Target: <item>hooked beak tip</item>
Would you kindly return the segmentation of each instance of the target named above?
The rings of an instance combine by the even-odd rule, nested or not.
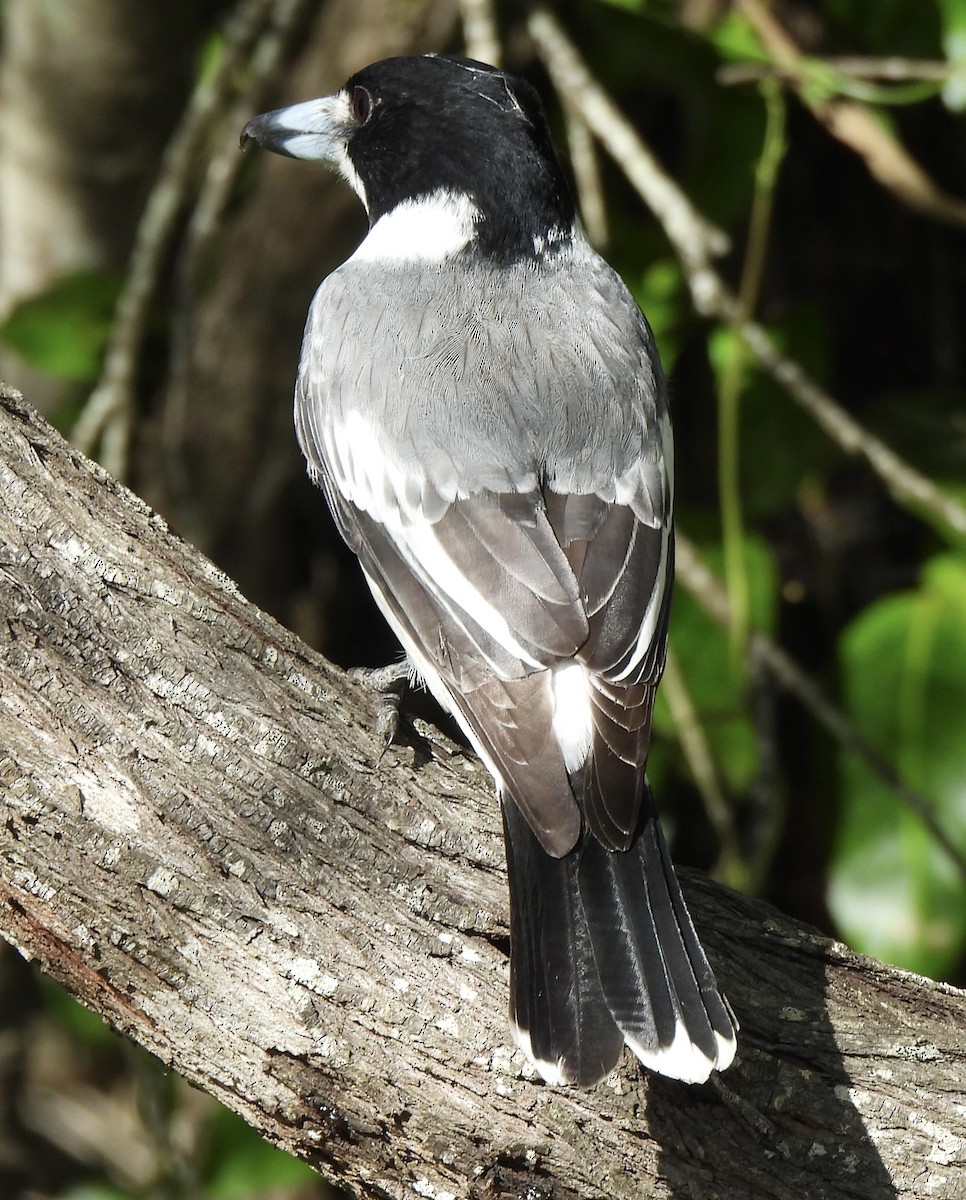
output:
[[[244,127],[240,135],[239,144],[241,150],[247,150],[252,144],[279,154],[289,156],[285,146],[286,139],[295,132],[278,120],[278,113],[270,112],[253,117]]]
[[[247,150],[252,143],[263,149],[286,157],[331,162],[337,159],[341,128],[331,115],[332,99],[326,98],[286,107],[258,115],[249,120],[241,132],[239,141],[240,149]]]

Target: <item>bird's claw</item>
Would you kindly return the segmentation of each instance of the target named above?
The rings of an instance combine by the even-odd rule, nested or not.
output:
[[[376,712],[374,730],[382,743],[381,758],[392,744],[398,732],[402,698],[411,682],[412,668],[408,660],[376,668],[355,667],[348,673],[361,683],[372,693]]]

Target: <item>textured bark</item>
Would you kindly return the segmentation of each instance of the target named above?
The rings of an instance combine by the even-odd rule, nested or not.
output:
[[[966,1191],[966,995],[864,959],[766,907],[687,873],[684,882],[700,931],[742,1023],[738,1062],[723,1076],[699,1089],[644,1075],[629,1059],[605,1085],[583,1093],[536,1083],[507,1040],[506,894],[496,805],[480,765],[428,728],[380,757],[366,694],[244,599],[228,579],[169,531],[145,505],[75,453],[13,395],[0,400],[0,756],[0,920],[5,936],[90,1006],[277,1141],[366,1196],[741,1197],[962,1197]]]

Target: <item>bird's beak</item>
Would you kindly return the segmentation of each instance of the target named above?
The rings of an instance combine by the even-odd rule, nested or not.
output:
[[[347,98],[341,92],[333,96],[297,104],[256,116],[243,128],[239,144],[243,150],[251,143],[279,154],[295,158],[339,163],[345,155],[345,145],[352,127]]]

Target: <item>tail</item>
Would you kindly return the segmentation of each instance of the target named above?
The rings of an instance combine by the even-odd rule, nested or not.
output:
[[[716,982],[689,915],[655,814],[650,816],[632,847],[626,852],[609,852],[587,835],[573,852],[557,860],[545,852],[512,801],[503,802],[511,907],[511,958],[510,1013],[514,1038],[549,1083],[591,1086],[615,1067],[625,1042],[645,1067],[686,1082],[704,1082],[713,1069],[724,1070],[735,1056],[737,1023]]]

